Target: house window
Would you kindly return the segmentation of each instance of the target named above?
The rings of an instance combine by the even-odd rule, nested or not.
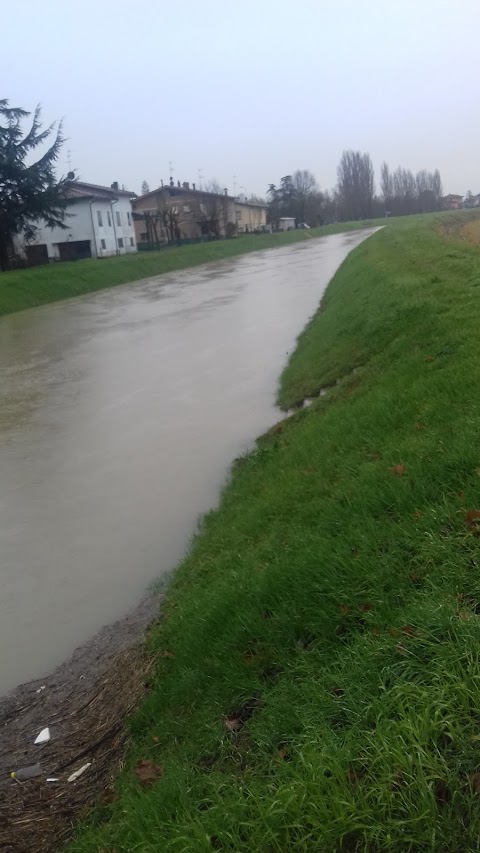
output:
[[[130,212],[127,211],[127,219],[129,227],[131,225],[131,221]]]
[[[146,232],[142,232],[140,235],[140,239],[142,242],[146,242],[148,239],[148,233]]]
[[[101,242],[101,249],[104,250],[106,249],[106,243],[104,239],[102,239]]]
[[[107,217],[108,225],[110,228],[112,224],[111,219],[110,211],[107,211]]]
[[[119,238],[118,241],[118,246],[119,248],[123,248],[124,247],[124,243],[123,238]]]
[[[133,246],[134,244],[134,240],[131,236],[130,238],[130,246]]]
[[[121,224],[121,221],[120,212],[117,211],[116,214],[116,221],[118,226],[122,225]]]
[[[97,215],[98,225],[99,227],[103,227],[103,224],[102,215],[101,211],[97,211]]]
[[[188,205],[183,205],[183,212],[186,213],[190,213],[190,206]]]

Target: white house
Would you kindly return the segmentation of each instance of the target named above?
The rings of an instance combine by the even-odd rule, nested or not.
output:
[[[106,187],[73,180],[67,190],[68,199],[65,222],[66,228],[49,228],[44,224],[38,222],[35,240],[28,242],[17,240],[17,250],[26,256],[30,263],[44,263],[57,260],[74,260],[82,258],[103,258],[137,251],[132,213],[131,199],[135,197],[134,193],[118,188],[118,182]]]

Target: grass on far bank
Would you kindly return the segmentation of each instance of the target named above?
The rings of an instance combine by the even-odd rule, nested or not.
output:
[[[247,235],[233,239],[170,247],[156,252],[142,252],[99,260],[90,259],[76,262],[65,262],[0,273],[0,316],[44,304],[118,285],[137,281],[148,277],[263,249],[276,248],[314,237],[362,228],[385,223],[383,219],[360,222],[340,223],[309,230],[300,230],[271,234]]]
[[[218,510],[207,516],[188,556],[172,578],[161,618],[149,637],[159,661],[146,698],[131,721],[131,745],[114,801],[98,807],[68,848],[73,853],[98,851],[280,853],[292,851],[395,853],[479,850],[480,829],[480,249],[443,236],[440,217],[398,223],[375,234],[349,256],[329,286],[322,307],[303,334],[281,381],[280,400],[285,406],[339,379],[331,391],[263,437],[253,453],[237,461]],[[163,775],[150,786],[142,786],[134,770],[140,760],[152,761]]]

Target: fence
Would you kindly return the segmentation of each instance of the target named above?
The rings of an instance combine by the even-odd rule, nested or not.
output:
[[[216,241],[222,238],[204,235],[196,238],[181,238],[177,240],[168,242],[137,242],[137,248],[138,252],[158,251],[164,249],[170,248],[170,247],[209,242]]]

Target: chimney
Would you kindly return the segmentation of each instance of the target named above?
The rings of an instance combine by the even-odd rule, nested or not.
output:
[[[196,186],[195,183],[192,183],[192,187],[194,191],[196,190]]]
[[[180,188],[181,186],[179,179],[177,182],[177,187]]]
[[[164,186],[164,182],[162,178],[161,180],[161,186],[163,187]]]
[[[183,184],[182,185],[184,190],[188,190],[190,189],[189,182],[183,182]]]
[[[111,189],[115,191],[117,191],[119,190],[119,186],[118,181],[116,181],[111,184]]]
[[[227,196],[228,194],[228,188],[224,188],[224,195]]]
[[[173,177],[170,177],[169,185],[170,187],[174,187],[174,184]]]

